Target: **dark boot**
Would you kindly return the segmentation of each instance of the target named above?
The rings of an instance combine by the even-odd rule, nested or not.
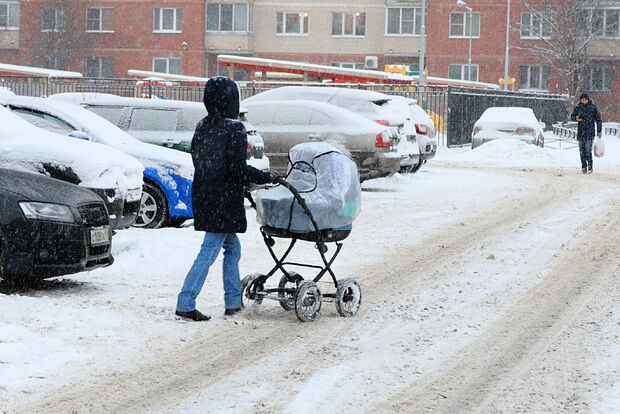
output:
[[[227,308],[224,314],[227,316],[231,316],[241,311],[241,308]]]
[[[195,321],[199,322],[200,321],[207,321],[211,319],[210,315],[205,315],[195,309],[195,310],[187,312],[177,311],[175,313],[177,316]]]

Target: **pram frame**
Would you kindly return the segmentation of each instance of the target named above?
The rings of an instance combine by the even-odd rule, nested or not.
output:
[[[336,250],[329,258],[326,254],[328,250],[327,243],[331,242],[325,239],[325,231],[320,230],[311,212],[299,191],[284,179],[280,178],[276,183],[287,188],[292,194],[310,220],[315,231],[311,233],[297,233],[287,230],[285,235],[270,234],[267,226],[261,226],[260,230],[264,241],[275,264],[273,268],[266,274],[259,274],[247,276],[242,283],[241,289],[242,303],[247,288],[247,299],[260,303],[265,299],[269,299],[279,301],[281,306],[286,310],[291,310],[290,301],[296,297],[300,282],[312,281],[315,285],[328,273],[335,287],[335,293],[320,293],[317,287],[319,299],[319,307],[316,313],[320,310],[320,302],[324,298],[330,301],[337,301],[339,293],[339,282],[332,268],[333,264],[340,253],[343,245],[339,240],[332,242],[336,244]],[[302,235],[316,234],[315,247],[319,252],[323,265],[317,265],[305,263],[285,261],[292,251],[298,240],[307,241]],[[313,279],[304,279],[295,272],[291,272],[286,269],[286,265],[319,270]],[[274,250],[275,238],[290,238],[291,240],[284,253],[279,258]],[[265,282],[279,271],[283,274],[280,285],[276,288],[264,288]],[[256,209],[256,204],[248,191],[245,193],[252,207]],[[285,282],[283,287],[282,282],[285,276],[288,283],[296,283],[296,288],[287,288]],[[306,319],[302,317],[296,309],[297,316],[302,321],[313,320],[315,315]],[[337,309],[342,316],[353,316],[342,314],[337,303]],[[361,304],[361,290],[359,300]],[[347,284],[352,282],[347,279]],[[354,282],[358,289],[359,285]]]

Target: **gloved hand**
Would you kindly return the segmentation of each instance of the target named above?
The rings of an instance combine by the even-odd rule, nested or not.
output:
[[[278,184],[282,179],[282,177],[278,172],[274,171],[269,171],[270,181],[270,182],[274,184]]]

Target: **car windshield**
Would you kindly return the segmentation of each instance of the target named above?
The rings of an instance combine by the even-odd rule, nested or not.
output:
[[[11,108],[13,112],[25,120],[36,126],[45,130],[63,135],[66,135],[75,130],[71,125],[64,121],[50,115],[36,111],[24,108]]]

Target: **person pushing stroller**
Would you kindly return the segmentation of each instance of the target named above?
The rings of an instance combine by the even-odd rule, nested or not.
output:
[[[192,196],[194,223],[195,230],[205,232],[205,236],[198,254],[186,277],[177,299],[175,315],[195,321],[207,321],[211,317],[203,314],[196,309],[196,299],[202,289],[210,268],[215,261],[221,249],[224,249],[223,277],[224,287],[225,315],[234,315],[240,308],[240,284],[239,265],[241,246],[236,233],[246,232],[247,226],[244,204],[244,188],[252,183],[260,184],[275,183],[279,177],[277,173],[262,171],[247,165],[247,136],[245,128],[239,120],[239,90],[234,81],[225,77],[213,77],[207,82],[204,92],[204,103],[208,115],[198,123],[192,142],[191,151],[195,171],[193,183]]]

